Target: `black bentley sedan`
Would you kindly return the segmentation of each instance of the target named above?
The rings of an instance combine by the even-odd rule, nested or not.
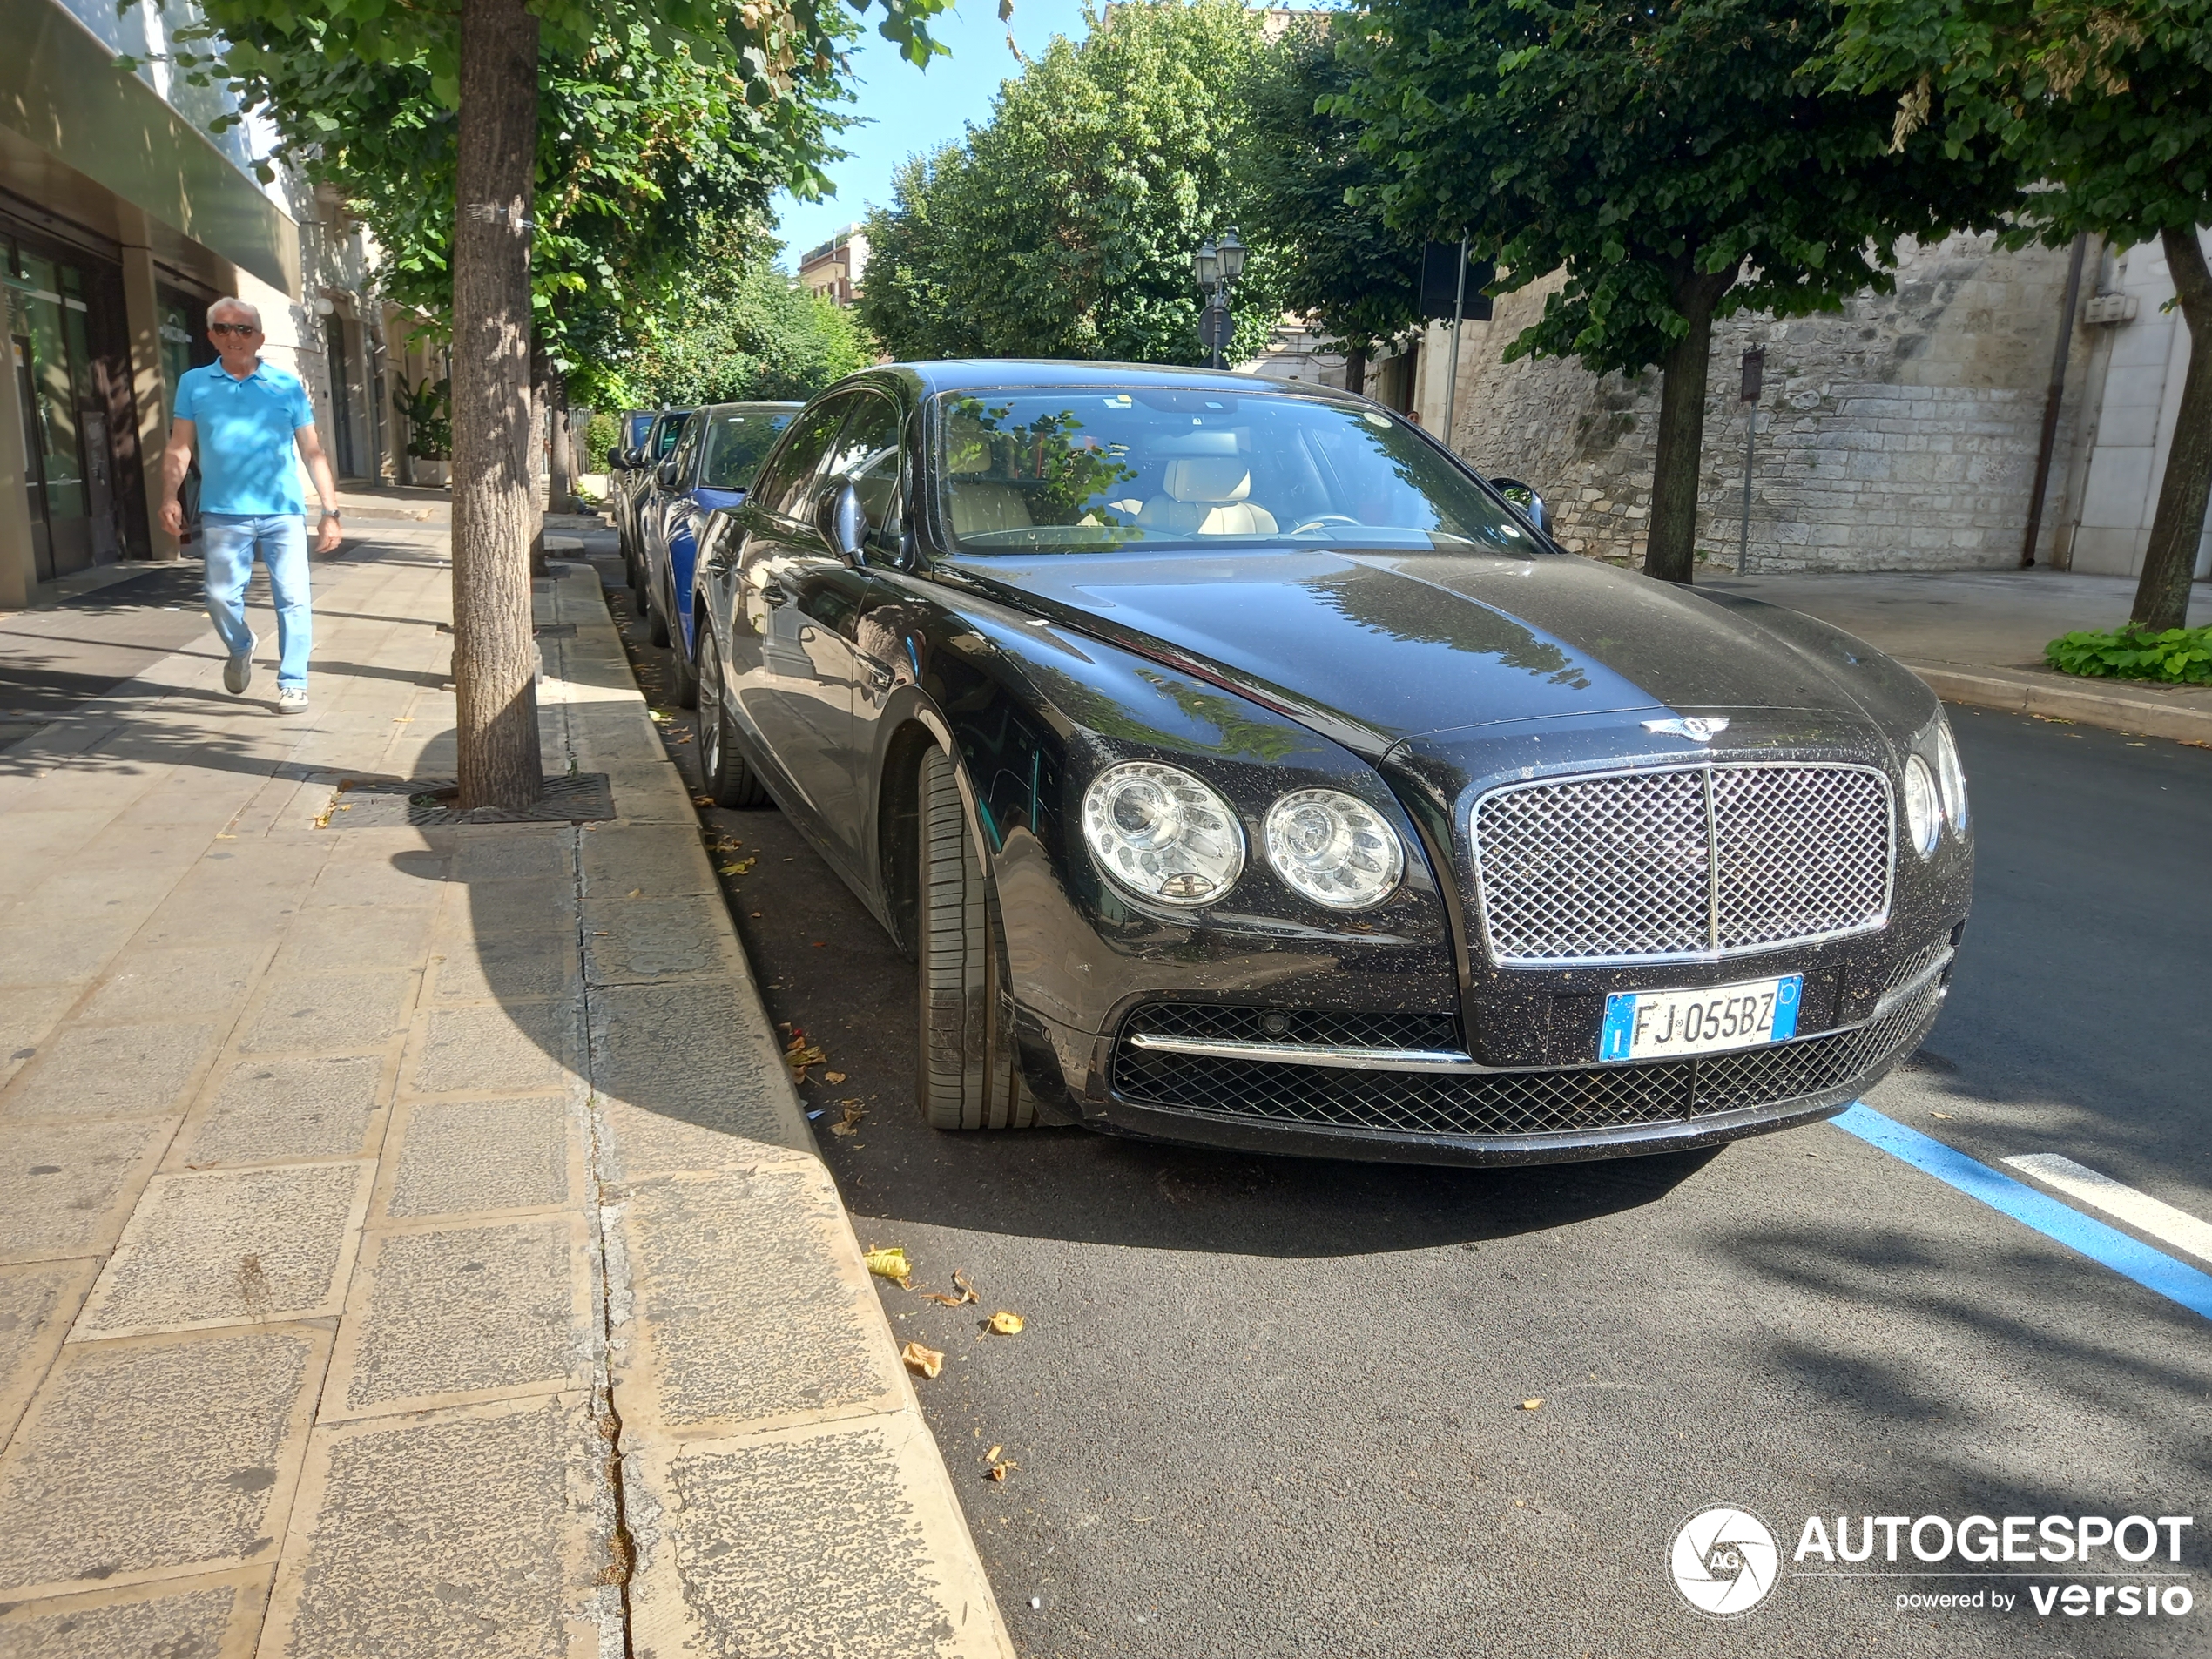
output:
[[[702,759],[718,802],[783,808],[915,961],[921,1010],[920,1096],[941,1128],[1020,1127],[1039,1120],[1261,1150],[1457,1163],[1560,1161],[1710,1144],[1833,1114],[1912,1050],[1937,1016],[1968,907],[1973,860],[1964,779],[1940,705],[1915,677],[1851,636],[1783,608],[1649,580],[1562,551],[1542,533],[1540,505],[1516,506],[1414,425],[1355,395],[1226,374],[1107,364],[988,361],[885,366],[842,381],[792,420],[745,502],[703,528],[697,577]]]

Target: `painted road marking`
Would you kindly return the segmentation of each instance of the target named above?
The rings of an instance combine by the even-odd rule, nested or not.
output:
[[[2041,1154],[2014,1157],[2002,1160],[2006,1166],[2022,1170],[2071,1198],[2113,1216],[2172,1247],[2205,1261],[2212,1261],[2212,1224],[2060,1155]]]
[[[2209,1319],[2212,1319],[2212,1277],[2149,1246],[1858,1102],[1831,1121],[1838,1127],[2051,1238]]]

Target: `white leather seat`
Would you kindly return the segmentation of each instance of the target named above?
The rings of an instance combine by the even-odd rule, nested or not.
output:
[[[1021,490],[1006,484],[984,482],[955,480],[951,492],[950,515],[954,534],[961,536],[1030,528],[1034,522]]]
[[[1163,494],[1147,501],[1138,516],[1138,524],[1146,529],[1201,536],[1268,535],[1277,533],[1278,524],[1271,513],[1247,501],[1251,485],[1249,469],[1236,456],[1203,456],[1177,459],[1167,463],[1163,479]]]

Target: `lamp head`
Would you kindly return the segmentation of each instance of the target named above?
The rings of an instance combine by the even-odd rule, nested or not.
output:
[[[1211,288],[1221,277],[1222,261],[1215,243],[1210,239],[1200,244],[1193,256],[1194,276],[1197,285],[1203,288]]]
[[[1237,230],[1232,226],[1224,233],[1219,240],[1217,253],[1221,278],[1232,283],[1240,279],[1244,266],[1246,249],[1238,236]]]

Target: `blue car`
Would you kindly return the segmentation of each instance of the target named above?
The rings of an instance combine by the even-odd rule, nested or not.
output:
[[[693,653],[696,637],[691,606],[698,526],[711,512],[739,505],[772,442],[802,406],[795,402],[749,402],[711,405],[694,411],[672,453],[655,469],[637,498],[635,543],[640,553],[643,596],[653,644],[671,646],[673,692],[680,707],[694,706],[698,690]]]

